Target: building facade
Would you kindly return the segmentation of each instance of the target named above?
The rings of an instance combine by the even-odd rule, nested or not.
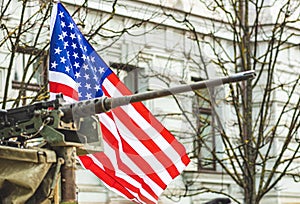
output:
[[[299,120],[299,56],[299,24],[297,14],[299,10],[296,2],[287,5],[285,1],[274,3],[265,0],[264,7],[240,4],[241,16],[249,15],[248,22],[259,26],[249,26],[252,31],[260,34],[252,38],[243,35],[244,31],[238,24],[234,17],[235,7],[229,3],[219,6],[218,1],[178,0],[156,1],[140,0],[98,1],[94,0],[84,1],[67,1],[62,1],[98,53],[134,93],[144,92],[219,77],[243,70],[247,61],[251,69],[256,68],[260,81],[254,81],[255,87],[252,94],[253,122],[253,137],[265,134],[260,150],[261,165],[257,164],[257,186],[262,185],[259,181],[269,182],[260,178],[274,173],[274,181],[282,176],[269,169],[263,172],[263,166],[273,166],[279,154],[283,158],[276,171],[285,171],[285,176],[265,194],[261,203],[293,204],[300,203],[299,186],[296,175],[299,171],[299,155],[294,151],[299,145],[295,138],[300,135]],[[232,160],[229,155],[237,155],[239,134],[245,130],[239,130],[239,123],[243,123],[243,115],[240,122],[236,115],[235,98],[230,94],[231,89],[235,90],[240,87],[223,86],[210,89],[199,90],[144,102],[154,115],[185,145],[191,159],[190,165],[166,190],[158,203],[162,204],[177,203],[203,203],[217,197],[230,197],[233,203],[244,203],[244,191],[233,178],[243,178],[243,172],[240,168],[239,156]],[[49,24],[50,6],[44,2],[32,0],[26,1],[3,1],[1,9],[4,14],[0,19],[2,25],[0,37],[0,96],[2,108],[26,104],[33,100],[47,98],[47,70],[49,42]],[[102,183],[95,176],[78,166],[77,174],[78,198],[79,203],[130,203],[104,187]],[[287,151],[277,154],[285,144],[287,136],[292,140]],[[250,48],[253,58],[246,60],[241,53]],[[292,157],[296,158],[286,168],[286,163]],[[269,88],[276,91],[265,94],[264,90]],[[261,13],[258,25],[254,16]],[[235,177],[229,176],[228,171],[237,173]],[[12,46],[12,42],[19,41],[18,46]],[[224,143],[225,134],[231,136]],[[24,34],[19,35],[21,24]],[[269,159],[264,159],[263,153],[267,154]],[[294,12],[287,18],[284,14]],[[217,161],[224,161],[223,166]],[[271,147],[266,146],[272,141]],[[270,74],[275,76],[270,80]],[[280,29],[281,24],[286,26]]]

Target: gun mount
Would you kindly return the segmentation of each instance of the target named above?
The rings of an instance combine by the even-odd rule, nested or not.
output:
[[[66,104],[61,95],[57,95],[55,100],[44,102],[40,102],[30,105],[7,110],[0,110],[0,159],[3,165],[0,165],[0,203],[4,200],[5,202],[16,201],[19,203],[40,203],[44,200],[49,199],[53,200],[53,194],[59,175],[61,178],[61,199],[62,203],[76,203],[75,169],[76,165],[75,160],[76,150],[84,150],[78,154],[87,154],[86,150],[91,151],[102,151],[102,141],[99,121],[95,115],[101,113],[106,112],[114,108],[136,102],[162,97],[209,87],[251,79],[256,76],[253,71],[242,72],[228,77],[219,78],[157,91],[143,93],[113,98],[102,97],[70,104]],[[26,176],[20,176],[19,171],[24,171],[24,167],[37,179],[28,180]],[[17,196],[15,192],[20,192]]]

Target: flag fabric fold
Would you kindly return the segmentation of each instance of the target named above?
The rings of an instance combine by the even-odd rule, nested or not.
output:
[[[142,103],[139,102],[116,108],[106,113],[102,113],[98,115],[100,123],[104,145],[104,152],[89,154],[78,157],[82,166],[91,171],[110,189],[128,199],[138,203],[157,203],[159,197],[169,183],[183,171],[190,161],[182,144],[178,142],[175,138],[149,111]],[[103,96],[111,97],[115,97],[132,94],[95,51],[89,43],[84,37],[70,15],[61,3],[54,4],[51,19],[51,35],[50,50],[49,73],[49,82],[50,96],[53,98],[55,94],[62,93],[68,102],[90,99]]]

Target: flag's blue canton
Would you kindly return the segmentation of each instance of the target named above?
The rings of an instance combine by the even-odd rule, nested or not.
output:
[[[89,99],[102,96],[103,94],[101,89],[103,80],[111,73],[111,71],[81,33],[77,26],[69,14],[59,2],[56,19],[53,30],[50,49],[50,70],[67,74],[78,84],[79,100]]]

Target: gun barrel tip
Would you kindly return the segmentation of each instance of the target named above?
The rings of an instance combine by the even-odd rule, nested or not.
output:
[[[250,70],[245,72],[244,71],[244,76],[249,76],[251,78],[255,78],[256,76],[256,74],[254,70]]]

